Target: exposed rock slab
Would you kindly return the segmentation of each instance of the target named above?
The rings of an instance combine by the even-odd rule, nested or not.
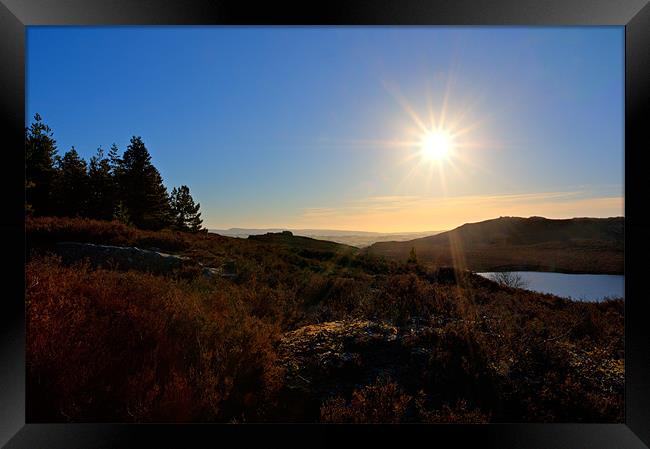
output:
[[[109,269],[127,270],[132,269],[160,274],[171,272],[184,267],[193,266],[200,268],[202,274],[207,277],[234,277],[233,273],[226,272],[221,268],[206,267],[188,257],[166,253],[150,249],[143,249],[136,247],[131,247],[74,242],[61,242],[56,244],[56,252],[61,256],[64,263],[69,264],[86,259],[94,267],[99,267]]]
[[[100,245],[88,243],[70,242],[59,242],[57,246],[57,251],[65,263],[72,263],[86,258],[92,266],[117,269],[133,269],[156,272],[167,272],[181,267],[188,259],[180,256],[134,247],[125,247],[109,245]]]

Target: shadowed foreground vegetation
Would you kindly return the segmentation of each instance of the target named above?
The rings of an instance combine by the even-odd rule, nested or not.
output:
[[[467,272],[382,259],[360,253],[353,248],[287,235],[237,239],[213,234],[139,230],[121,223],[83,219],[40,217],[27,219],[26,303],[27,307],[27,419],[31,422],[103,421],[338,422],[623,422],[623,299],[584,303],[503,286]],[[57,255],[57,242],[85,242],[152,249],[188,257],[182,266],[158,273],[111,265],[95,267],[83,261],[65,261]],[[195,265],[222,268],[233,276],[205,276]]]

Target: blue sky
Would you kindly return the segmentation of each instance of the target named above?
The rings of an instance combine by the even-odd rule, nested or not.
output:
[[[204,224],[211,228],[268,227],[349,229],[391,232],[447,229],[468,222],[508,215],[561,217],[623,215],[624,31],[622,27],[531,28],[504,27],[29,27],[27,33],[27,123],[37,111],[53,129],[61,154],[73,145],[85,158],[115,142],[123,151],[132,135],[141,135],[168,188],[186,183],[202,206]],[[432,129],[453,137],[449,153],[439,161],[424,158],[420,142]]]

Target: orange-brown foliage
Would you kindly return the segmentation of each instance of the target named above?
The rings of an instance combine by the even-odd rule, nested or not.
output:
[[[158,231],[147,231],[128,226],[118,221],[104,221],[85,218],[53,217],[28,217],[26,221],[26,231],[28,238],[28,243],[37,244],[44,244],[62,241],[89,242],[99,244],[124,245],[133,245],[147,247],[155,247],[167,251],[175,251],[185,249],[188,245],[188,241],[193,235],[181,232],[168,230]]]
[[[396,383],[389,380],[380,378],[373,384],[368,385],[360,390],[355,390],[349,403],[342,397],[337,397],[327,400],[321,407],[321,421],[331,423],[398,423],[403,420],[407,407],[411,401],[411,396],[404,394]]]
[[[114,421],[178,421],[217,420],[236,416],[242,419],[261,419],[267,401],[279,385],[281,372],[273,363],[275,359],[273,343],[277,335],[277,328],[247,314],[243,304],[227,295],[201,292],[177,281],[134,272],[91,271],[86,266],[62,267],[55,258],[34,258],[27,266],[27,351],[29,412],[33,420]]]

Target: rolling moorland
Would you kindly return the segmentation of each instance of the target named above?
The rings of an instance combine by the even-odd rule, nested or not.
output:
[[[474,271],[548,271],[570,273],[623,274],[624,256],[624,217],[601,218],[548,219],[541,217],[522,218],[518,217],[502,217],[481,222],[465,224],[453,230],[432,236],[401,242],[378,242],[367,248],[366,253],[394,260],[405,260],[413,247],[420,262],[437,266],[458,266]]]
[[[349,231],[318,229],[283,229],[279,228],[265,229],[232,228],[225,230],[211,229],[208,231],[225,236],[245,238],[251,235],[259,235],[269,233],[276,233],[288,230],[294,235],[308,237],[320,240],[325,240],[357,247],[362,248],[377,242],[392,241],[405,241],[434,235],[444,231],[392,233],[367,232],[363,231]]]
[[[144,230],[115,221],[59,217],[30,217],[26,218],[27,412],[31,422],[109,421],[120,422],[198,421],[251,422],[617,422],[623,421],[624,305],[622,298],[587,304],[509,287],[459,269],[420,263],[416,260],[389,260],[350,246],[280,233],[238,238],[173,230]]]

